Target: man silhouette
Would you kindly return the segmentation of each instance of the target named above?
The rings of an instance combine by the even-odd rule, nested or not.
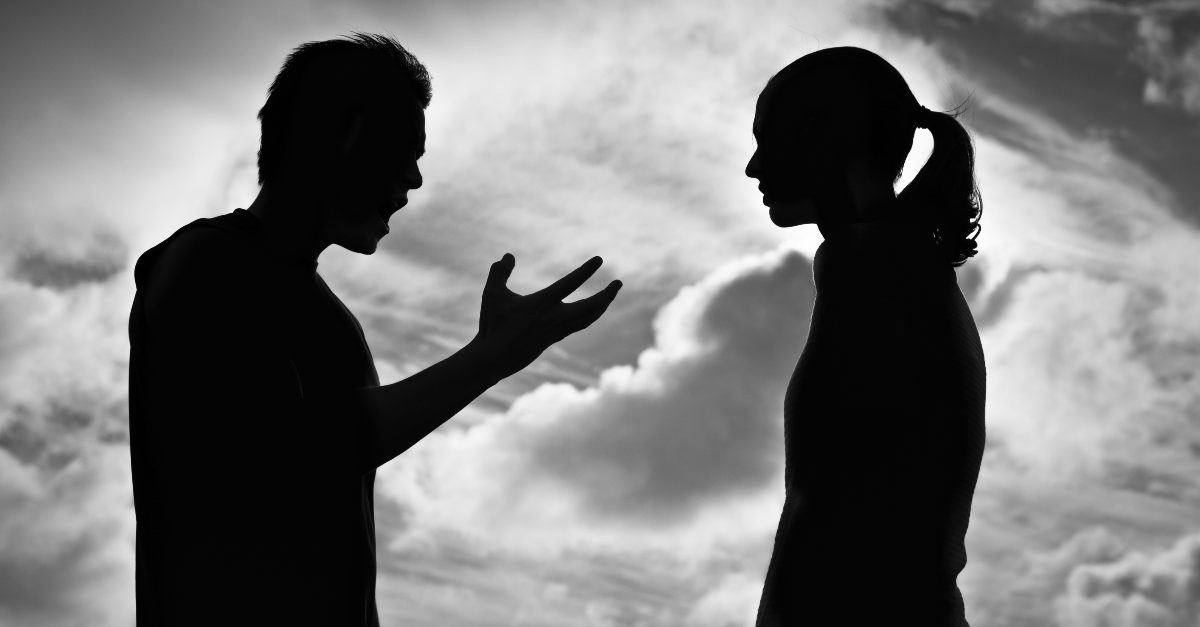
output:
[[[426,69],[392,38],[358,33],[347,38],[304,44],[291,53],[273,83],[261,112],[262,140],[258,164],[261,190],[249,209],[194,221],[142,254],[135,267],[136,294],[130,316],[130,438],[137,528],[136,595],[138,627],[165,625],[376,625],[373,485],[376,468],[407,449],[500,380],[524,368],[550,345],[596,321],[616,296],[619,281],[576,303],[561,303],[602,264],[598,256],[539,292],[521,297],[505,287],[516,260],[509,254],[493,264],[483,291],[479,331],[463,350],[403,381],[381,386],[361,326],[316,272],[318,255],[331,244],[369,255],[389,229],[387,221],[423,182],[416,162],[424,150],[424,110],[432,97]]]

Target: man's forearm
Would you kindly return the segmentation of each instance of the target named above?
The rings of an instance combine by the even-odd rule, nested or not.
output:
[[[364,410],[366,433],[366,450],[373,468],[389,461],[409,448],[456,414],[499,380],[493,362],[488,353],[474,342],[454,354],[426,369],[395,383],[357,391]]]
[[[523,369],[551,345],[593,323],[612,302],[622,284],[614,280],[604,289],[586,298],[566,304],[560,301],[581,285],[600,267],[602,259],[595,257],[545,288],[529,295],[516,295],[505,286],[516,259],[507,253],[502,259],[491,265],[481,304],[479,332],[465,348],[431,367],[395,384],[358,390],[352,400],[363,407],[366,438],[364,449],[372,468],[382,465],[406,450],[431,432],[500,380]]]

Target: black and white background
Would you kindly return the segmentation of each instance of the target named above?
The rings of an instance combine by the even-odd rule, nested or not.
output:
[[[750,130],[756,95],[770,75],[796,57],[829,45],[857,45],[879,52],[903,73],[924,106],[947,110],[970,98],[963,120],[975,135],[984,208],[981,253],[958,272],[982,333],[989,369],[988,442],[967,539],[970,562],[958,581],[976,627],[1196,627],[1200,622],[1200,3],[1193,0],[825,0],[194,2],[5,2],[0,18],[0,626],[132,626],[134,515],[127,430],[127,324],[135,257],[185,222],[247,206],[255,195],[256,110],[287,51],[301,42],[357,31],[392,33],[427,65],[434,77],[424,181],[373,257],[329,250],[320,271],[362,322],[386,383],[444,358],[472,336],[487,265],[509,250],[519,259],[510,285],[517,291],[536,289],[596,253],[607,261],[585,293],[620,277],[626,287],[605,317],[490,393],[378,474],[379,604],[384,624],[442,626],[751,626],[782,500],[781,395],[807,330],[816,229],[773,228],[743,168],[754,147]],[[918,131],[910,175],[930,150],[927,132]],[[862,593],[888,585],[863,564]]]

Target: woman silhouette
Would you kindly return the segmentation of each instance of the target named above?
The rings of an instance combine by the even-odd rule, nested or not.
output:
[[[956,577],[966,564],[964,539],[984,444],[985,365],[977,330],[953,271],[975,253],[981,207],[973,171],[973,151],[967,131],[950,115],[922,108],[897,70],[875,53],[849,47],[820,50],[792,62],[770,80],[758,99],[753,131],[759,144],[745,172],[758,180],[773,222],[780,227],[816,223],[824,237],[813,262],[817,294],[808,337],[784,400],[786,498],[758,613],[757,626],[967,626]],[[911,183],[897,196],[893,189],[918,127],[931,131],[934,152]]]

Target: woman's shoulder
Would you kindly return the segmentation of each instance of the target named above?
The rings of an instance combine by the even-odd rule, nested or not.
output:
[[[818,249],[816,263],[824,268],[827,273],[851,275],[862,277],[876,277],[891,281],[898,275],[923,274],[935,271],[939,266],[936,261],[936,246],[930,232],[917,224],[896,220],[882,220],[870,222],[847,224],[830,233]]]

